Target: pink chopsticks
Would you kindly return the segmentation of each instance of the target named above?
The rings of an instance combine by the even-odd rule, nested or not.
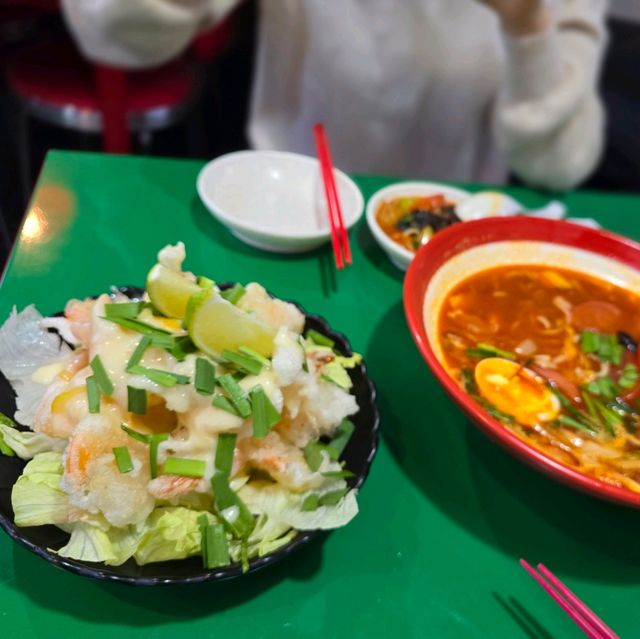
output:
[[[351,251],[347,232],[345,227],[336,184],[328,140],[323,124],[317,123],[313,129],[318,158],[320,164],[331,232],[332,244],[336,266],[340,271],[345,264],[350,265],[352,261]]]
[[[584,633],[591,639],[621,639],[616,633],[549,570],[542,564],[537,564],[538,572],[524,559],[520,559],[520,564],[554,600]]]

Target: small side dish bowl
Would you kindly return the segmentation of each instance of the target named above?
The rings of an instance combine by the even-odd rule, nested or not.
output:
[[[330,231],[318,161],[314,158],[294,153],[274,151],[241,151],[224,155],[206,164],[199,174],[197,181],[198,194],[208,210],[238,238],[250,245],[265,250],[283,253],[303,252],[316,248],[330,239]],[[343,171],[335,170],[345,227],[350,228],[359,220],[364,208],[364,199],[356,184]]]
[[[640,509],[640,494],[622,486],[613,485],[581,473],[528,444],[491,416],[463,390],[445,368],[442,348],[439,341],[440,312],[445,299],[458,283],[479,272],[494,267],[513,265],[540,265],[567,269],[598,278],[640,295],[640,244],[627,238],[565,222],[522,217],[510,218],[491,218],[453,226],[443,230],[417,253],[408,271],[404,284],[404,307],[410,330],[419,350],[433,373],[444,389],[475,424],[492,439],[518,458],[565,485],[597,497]]]
[[[470,197],[470,193],[461,189],[434,182],[411,181],[392,184],[379,190],[372,195],[367,203],[366,214],[367,222],[373,236],[395,266],[401,270],[405,271],[416,254],[405,248],[390,238],[380,226],[376,218],[376,214],[381,204],[386,201],[397,198],[422,196],[427,197],[440,194],[456,205]]]

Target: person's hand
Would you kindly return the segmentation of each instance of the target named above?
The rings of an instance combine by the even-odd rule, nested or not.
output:
[[[494,11],[499,17],[505,32],[513,36],[527,36],[542,32],[547,28],[550,22],[550,14],[544,0],[477,0]]]

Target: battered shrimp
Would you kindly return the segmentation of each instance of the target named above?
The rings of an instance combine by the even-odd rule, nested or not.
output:
[[[150,494],[157,499],[166,500],[181,496],[193,491],[204,492],[208,487],[206,482],[202,479],[192,478],[173,475],[163,475],[151,480],[148,485],[148,489]]]
[[[65,308],[64,314],[66,318],[70,323],[70,330],[79,342],[85,345],[88,345],[91,335],[91,324],[92,310],[96,300],[87,299],[83,301],[72,299],[67,304]]]
[[[86,366],[73,374],[71,378],[67,377],[67,370],[71,371],[81,362],[80,358],[59,374],[57,379],[48,386],[35,412],[33,424],[33,430],[53,437],[68,438],[80,420],[88,415],[88,406],[86,390],[86,379],[92,372],[90,368]]]
[[[301,334],[304,327],[305,320],[303,314],[292,304],[270,297],[264,288],[256,283],[249,283],[246,287],[246,291],[237,304],[238,307],[246,311],[255,312],[258,318],[275,329],[279,329],[284,326],[295,333]]]
[[[154,500],[147,490],[149,475],[147,446],[129,437],[120,427],[121,411],[114,404],[106,404],[100,414],[90,415],[81,420],[71,437],[64,458],[64,470],[61,486],[69,495],[69,503],[93,513],[102,513],[110,524],[119,527],[143,522],[154,508]],[[121,473],[116,466],[112,448],[126,445],[134,464],[134,470],[127,473]]]
[[[311,471],[300,449],[285,442],[277,432],[272,431],[265,437],[261,439],[245,438],[239,441],[238,446],[240,455],[246,465],[266,472],[284,487],[297,492],[301,492],[318,487],[323,483],[324,477],[318,473]]]

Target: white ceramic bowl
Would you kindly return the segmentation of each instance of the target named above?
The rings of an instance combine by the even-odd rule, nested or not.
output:
[[[401,270],[406,271],[415,254],[390,239],[379,225],[376,219],[376,212],[383,201],[400,197],[427,196],[442,194],[449,200],[457,204],[471,197],[469,192],[440,183],[414,181],[397,183],[381,189],[374,193],[370,198],[367,205],[366,214],[367,223],[375,239],[387,254],[392,263]]]
[[[203,167],[197,179],[197,189],[200,197],[211,213],[241,240],[257,248],[276,252],[289,253],[308,251],[330,240],[330,231],[318,161],[314,158],[294,153],[274,151],[241,151],[220,156]],[[355,224],[362,214],[364,206],[363,196],[354,182],[343,172],[334,170],[345,225],[348,229]]]

